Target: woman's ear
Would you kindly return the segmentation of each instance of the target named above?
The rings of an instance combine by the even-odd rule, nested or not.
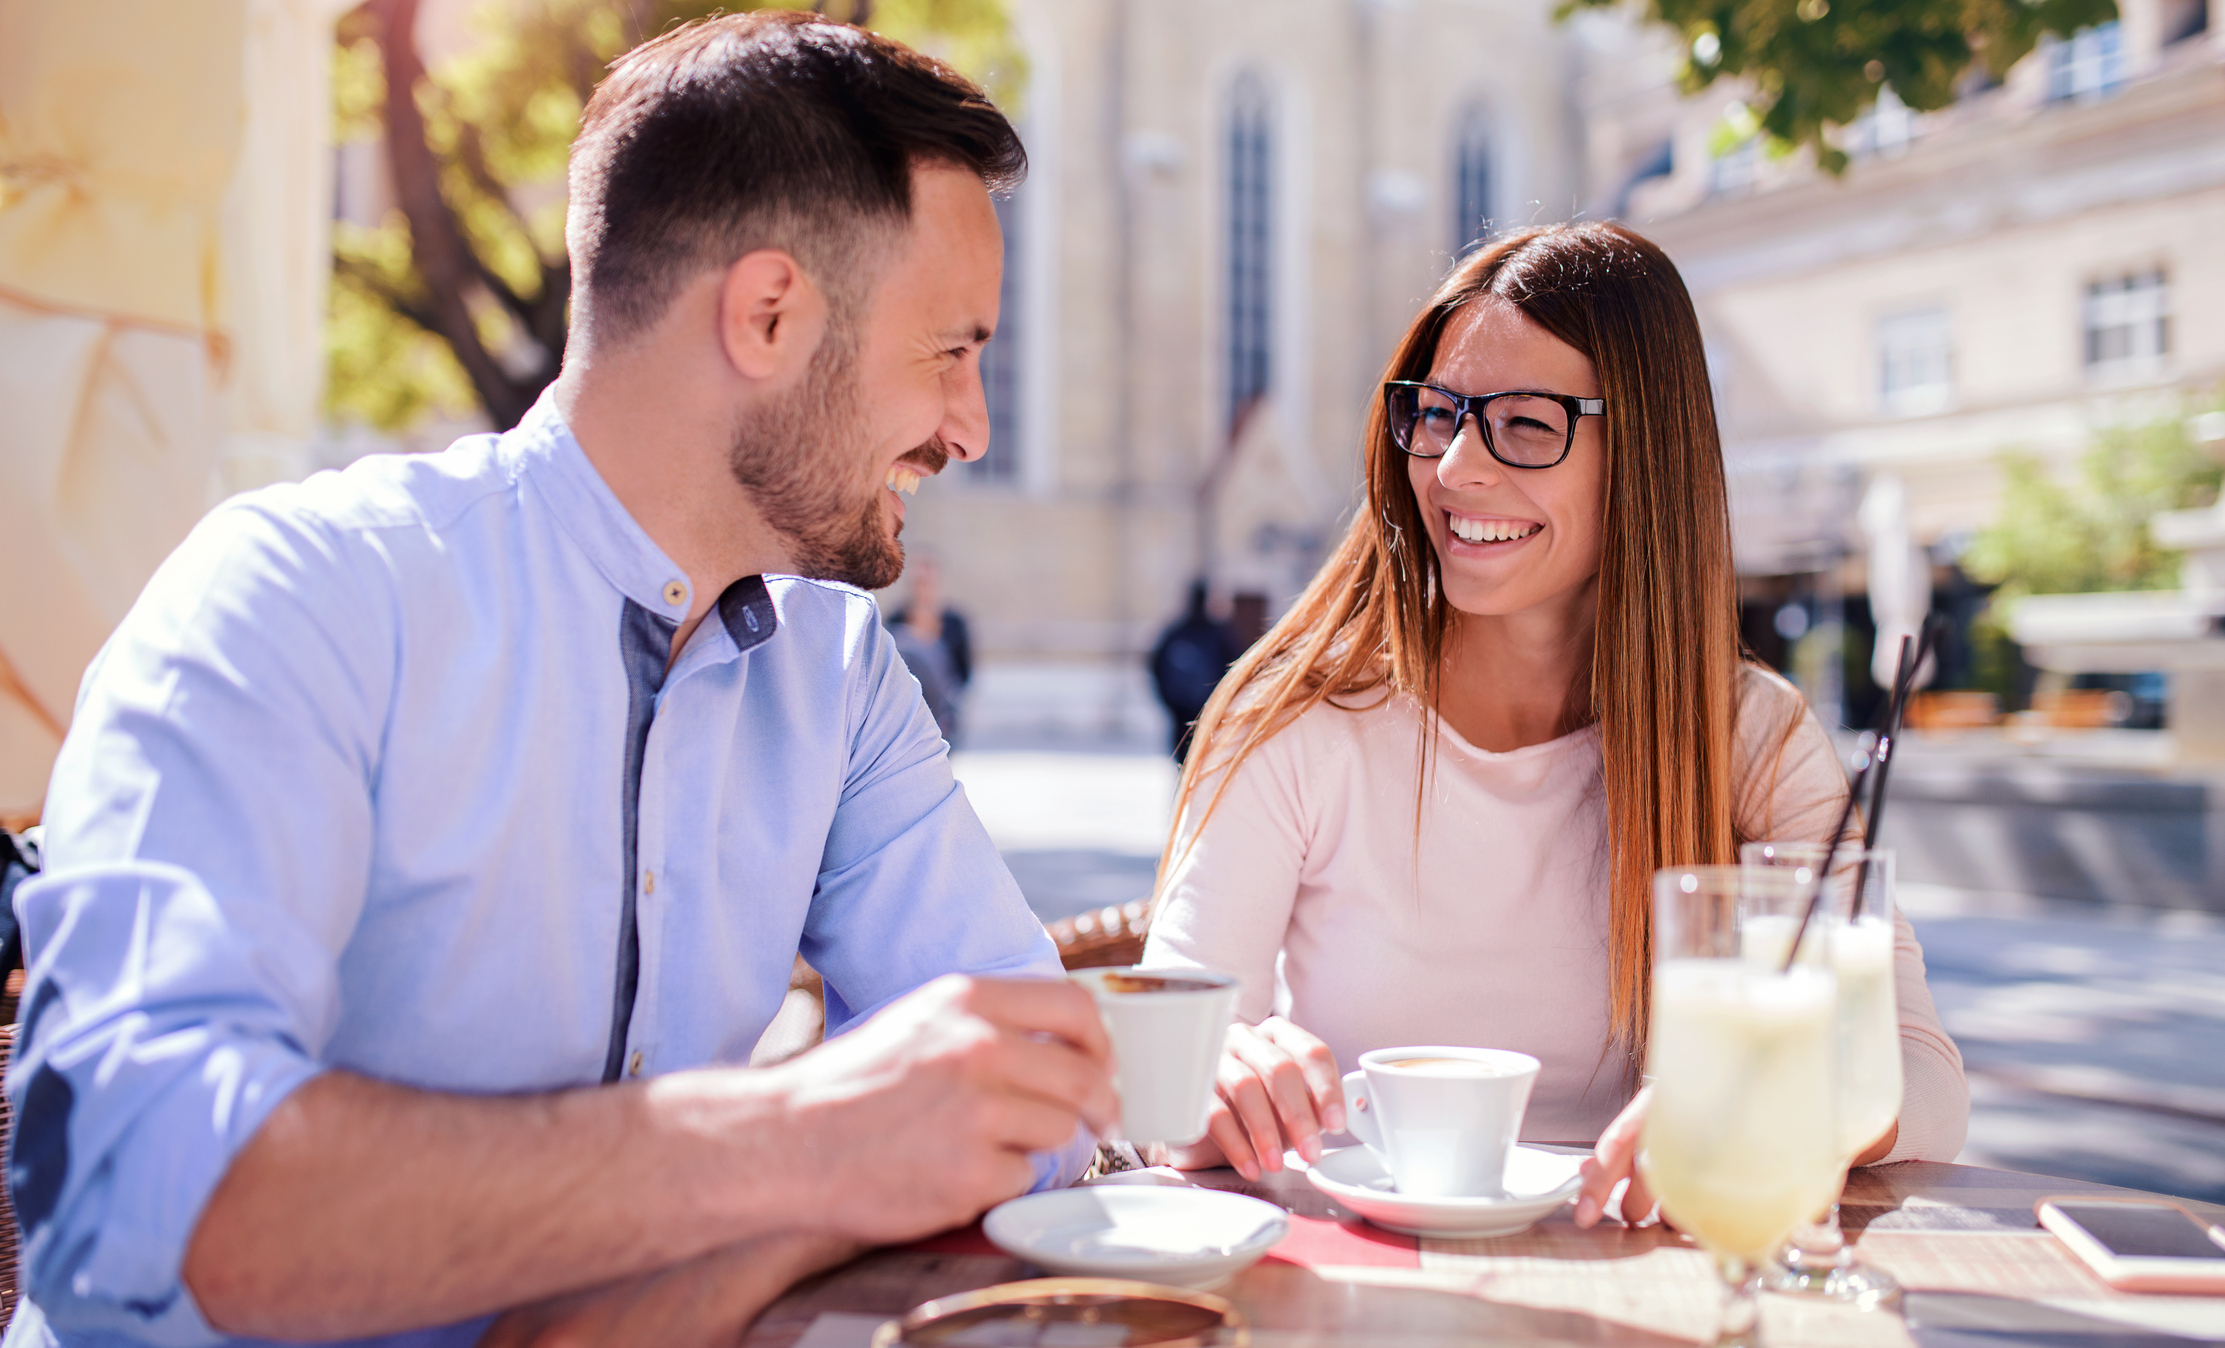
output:
[[[728,363],[747,380],[783,384],[806,369],[828,327],[827,298],[789,252],[767,248],[747,253],[728,269],[721,287],[718,317],[719,340]]]

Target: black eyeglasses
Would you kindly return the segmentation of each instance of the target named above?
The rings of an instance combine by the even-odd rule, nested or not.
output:
[[[1604,415],[1604,400],[1528,390],[1462,395],[1425,382],[1388,380],[1383,387],[1390,431],[1398,448],[1415,457],[1436,459],[1448,452],[1463,423],[1473,416],[1480,428],[1485,449],[1499,462],[1517,468],[1542,469],[1557,465],[1568,456],[1579,417]]]

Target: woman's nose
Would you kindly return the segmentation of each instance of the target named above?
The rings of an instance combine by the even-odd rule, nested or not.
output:
[[[1472,417],[1465,420],[1447,451],[1438,461],[1437,475],[1441,484],[1453,490],[1497,485],[1501,472],[1500,465],[1487,449],[1479,423]]]

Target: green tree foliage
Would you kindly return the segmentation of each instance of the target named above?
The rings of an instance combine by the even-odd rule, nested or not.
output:
[[[335,235],[335,275],[327,329],[329,409],[334,415],[390,431],[407,429],[435,414],[459,418],[480,410],[499,427],[513,426],[559,369],[563,348],[570,275],[562,247],[566,154],[586,102],[611,60],[650,36],[709,13],[758,8],[810,9],[873,27],[939,56],[984,82],[1007,107],[1026,76],[1001,0],[539,0],[535,4],[489,3],[477,15],[482,37],[469,52],[428,69],[413,41],[419,0],[369,0],[342,20],[335,59],[337,139],[381,142],[398,207],[375,227],[341,224]]]
[[[1881,87],[1889,85],[1905,105],[1922,112],[1952,104],[1964,79],[1978,68],[1998,80],[2046,35],[2064,36],[2117,17],[2116,0],[1786,0],[1643,0],[1643,13],[1679,33],[1687,54],[1681,80],[1687,92],[1697,92],[1724,78],[1743,77],[1753,87],[1747,101],[1756,128],[1778,153],[1803,145],[1813,147],[1822,166],[1834,173],[1844,170],[1847,156],[1830,142],[1836,129],[1846,126],[1874,103]],[[1557,13],[1619,6],[1624,0],[1561,0]]]
[[[2028,455],[2005,458],[2006,487],[1999,521],[1976,539],[1961,564],[1974,579],[1999,586],[1996,603],[2028,595],[2176,588],[2181,554],[2156,546],[2147,523],[2156,512],[2207,505],[2215,500],[2224,470],[2191,442],[2182,419],[2174,417],[2105,431],[2079,459],[2074,481],[2061,481]]]

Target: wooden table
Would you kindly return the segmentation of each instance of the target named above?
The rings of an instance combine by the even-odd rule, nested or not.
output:
[[[1259,1348],[1327,1348],[1331,1345],[1442,1348],[1486,1342],[1667,1346],[1709,1341],[1722,1297],[1710,1260],[1683,1238],[1659,1227],[1577,1229],[1567,1207],[1521,1236],[1477,1240],[1413,1240],[1365,1227],[1290,1172],[1252,1184],[1222,1169],[1196,1173],[1193,1182],[1268,1199],[1292,1211],[1297,1229],[1273,1254],[1219,1290],[1248,1315]],[[2115,1334],[2113,1345],[2225,1341],[2225,1298],[2134,1296],[2109,1290],[2034,1221],[2033,1203],[2045,1194],[2129,1195],[2134,1191],[2008,1171],[1930,1163],[1909,1163],[1855,1172],[1842,1207],[1844,1224],[1864,1259],[1891,1272],[1909,1291],[1907,1317],[1764,1295],[1763,1328],[1773,1344],[1833,1348],[2006,1346],[2058,1334]],[[939,1295],[1037,1276],[1040,1270],[988,1247],[975,1230],[901,1249],[881,1250],[800,1286],[766,1312],[744,1342],[752,1348],[851,1348],[864,1344],[874,1324]],[[2199,1215],[2225,1222],[2225,1206],[2187,1202]]]

